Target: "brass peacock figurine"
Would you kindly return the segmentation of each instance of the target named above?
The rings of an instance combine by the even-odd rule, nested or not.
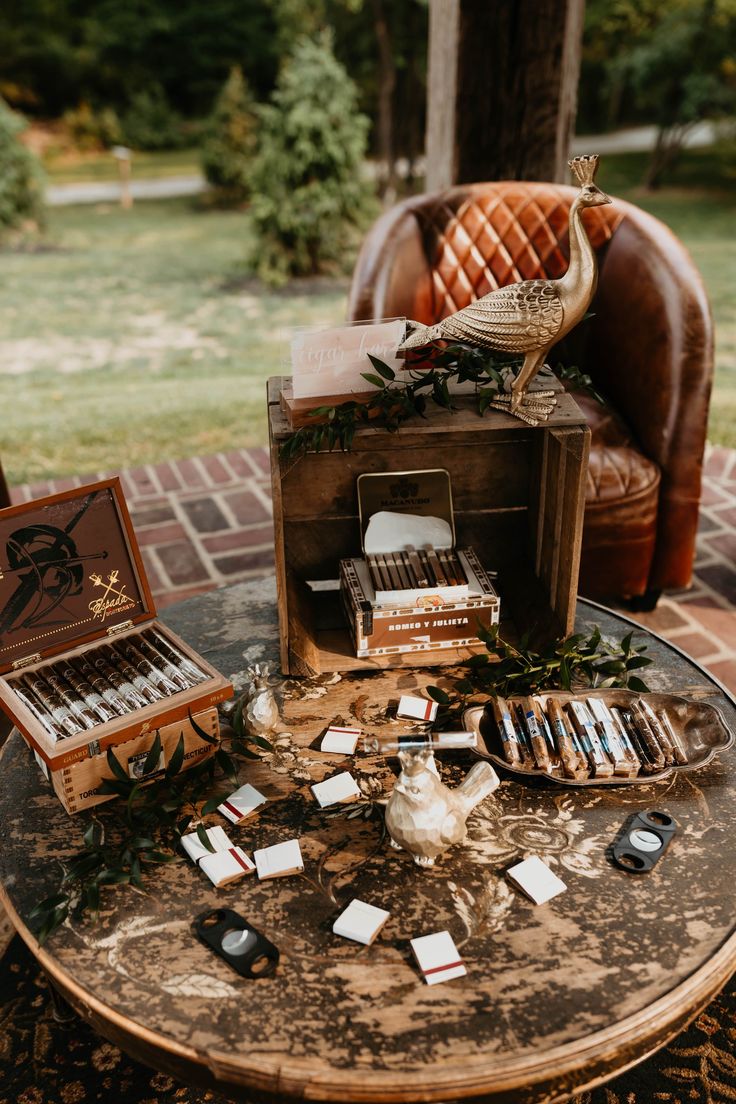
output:
[[[550,348],[564,337],[584,316],[594,295],[597,282],[597,260],[582,221],[582,209],[612,202],[594,183],[599,158],[596,154],[572,158],[569,165],[581,188],[570,209],[569,222],[570,255],[568,270],[561,279],[533,279],[502,287],[486,295],[436,324],[428,326],[409,321],[410,333],[399,348],[400,352],[421,348],[437,340],[457,341],[498,351],[524,355],[524,363],[512,383],[510,396],[501,394],[490,405],[508,412],[532,424],[549,415],[554,407],[554,391],[537,391],[527,395],[529,385],[543,365]]]

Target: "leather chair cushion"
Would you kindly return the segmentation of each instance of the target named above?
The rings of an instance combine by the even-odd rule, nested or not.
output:
[[[628,429],[619,415],[608,406],[603,406],[587,393],[576,393],[574,397],[584,413],[591,430],[591,449],[586,488],[586,507],[595,504],[612,504],[617,501],[643,495],[656,501],[660,478],[660,468],[637,448]]]

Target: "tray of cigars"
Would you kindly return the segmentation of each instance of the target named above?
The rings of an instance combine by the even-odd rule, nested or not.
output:
[[[565,691],[543,692],[530,696],[490,699],[485,706],[470,707],[464,714],[464,727],[478,734],[477,754],[519,775],[550,778],[563,785],[603,785],[652,782],[668,776],[672,771],[694,769],[708,763],[716,753],[733,745],[734,738],[718,709],[707,703],[665,693],[638,693],[620,688],[574,693]]]

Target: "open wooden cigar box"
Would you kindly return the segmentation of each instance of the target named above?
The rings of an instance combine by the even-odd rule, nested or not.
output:
[[[341,597],[358,657],[453,648],[478,643],[478,626],[488,627],[499,622],[500,601],[491,581],[473,549],[456,549],[450,475],[444,468],[421,471],[369,473],[357,477],[357,489],[362,557],[340,560]]]
[[[637,693],[624,689],[589,690],[574,694],[566,691],[542,692],[529,697],[493,698],[484,706],[476,706],[464,711],[464,726],[478,735],[476,753],[520,777],[548,779],[563,785],[585,785],[648,784],[669,776],[673,771],[692,770],[707,764],[717,752],[727,749],[735,740],[718,709],[710,704],[667,693]]]
[[[162,745],[161,757],[151,776],[164,768],[182,735],[185,749],[183,767],[191,766],[212,753],[213,745],[196,732],[189,717],[212,738],[218,731],[217,704],[232,695],[232,685],[158,619],[119,480],[111,479],[0,511],[0,706],[18,727],[69,813],[110,799],[97,791],[102,778],[112,776],[105,756],[109,747],[130,776],[137,779],[158,731]]]

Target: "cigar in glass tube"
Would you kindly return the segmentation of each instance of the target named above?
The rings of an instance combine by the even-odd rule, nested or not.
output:
[[[117,667],[112,665],[107,657],[97,650],[89,655],[90,660],[98,671],[119,693],[128,705],[134,709],[141,708],[149,704],[147,698],[140,694],[136,688],[122,673]]]
[[[503,756],[511,767],[518,767],[522,765],[524,757],[522,753],[523,749],[518,737],[516,726],[512,717],[509,706],[505,699],[498,697],[491,699],[489,703],[501,742]]]
[[[565,777],[572,778],[578,777],[581,773],[579,758],[572,741],[566,718],[559,701],[549,698],[546,703],[546,711],[552,730],[562,765]],[[587,762],[584,771],[587,775]]]
[[[172,683],[180,689],[189,689],[195,683],[168,660],[161,651],[154,647],[145,637],[141,635],[135,639],[136,646]]]
[[[674,765],[675,759],[674,747],[667,731],[661,724],[657,715],[645,699],[639,699],[639,704],[643,713],[646,717],[649,725],[653,732],[662,750],[664,757],[666,766]]]
[[[633,702],[631,710],[634,722],[643,742],[646,746],[651,762],[657,771],[664,769],[666,763],[664,751],[659,742],[656,734],[650,725],[646,712],[641,708],[641,704],[638,700]]]
[[[551,762],[545,736],[541,727],[536,713],[535,704],[531,697],[521,697],[519,702],[537,768],[547,773],[551,771]]]
[[[12,685],[17,696],[31,712],[53,739],[57,741],[67,735],[62,728],[57,725],[42,703],[33,693],[30,688],[19,685]]]
[[[619,738],[617,729],[608,708],[602,699],[591,697],[587,699],[587,706],[596,723],[596,727],[605,751],[613,762],[615,775],[630,777],[634,766]]]
[[[195,684],[205,681],[209,676],[176,647],[157,629],[149,628],[142,635],[167,656],[174,664],[178,666],[187,677],[193,680]]]
[[[118,648],[112,645],[107,645],[101,649],[111,665],[119,668],[124,678],[128,680],[145,700],[147,704],[152,704],[161,700],[164,695],[137,670]]]
[[[436,586],[443,587],[448,585],[448,581],[439,559],[437,552],[431,547],[427,547],[426,552],[427,560],[435,580]]]
[[[118,714],[103,698],[101,694],[74,668],[68,659],[58,664],[59,672],[63,678],[81,698],[89,709],[97,716],[99,722],[103,723],[115,719]]]
[[[642,773],[647,774],[653,773],[655,768],[646,745],[642,738],[633,716],[629,710],[614,708],[611,712],[623,728],[640,761]]]
[[[572,699],[568,704],[569,713],[583,749],[596,777],[611,777],[614,772],[613,764],[606,755],[601,744],[592,718],[584,703]]]
[[[24,686],[28,687],[50,715],[56,725],[67,735],[75,735],[86,730],[85,728],[61,699],[44,681],[38,674],[26,675],[21,681]]]
[[[44,676],[47,683],[85,728],[90,729],[95,727],[101,722],[94,712],[54,668],[44,669]]]
[[[411,546],[406,549],[409,563],[415,576],[418,588],[425,588],[429,586],[429,581],[427,578],[419,556],[416,550]]]
[[[178,692],[178,687],[170,680],[156,667],[151,662],[136,646],[133,640],[125,639],[116,643],[116,650],[129,661],[134,668],[165,697]]]
[[[642,769],[642,762],[637,750],[629,734],[619,711],[614,706],[609,711],[620,742],[629,761],[631,766],[631,776],[638,775]]]
[[[71,662],[78,672],[101,696],[107,704],[112,708],[116,715],[126,715],[131,711],[131,707],[120,693],[85,656],[76,658]]]
[[[377,753],[387,755],[396,754],[400,751],[405,750],[428,748],[435,750],[447,750],[471,748],[477,747],[477,733],[464,731],[450,732],[432,732],[426,733],[418,731],[402,735],[378,736],[366,736],[363,740],[364,750],[369,753]]]
[[[666,712],[662,711],[656,714],[662,726],[666,729],[673,747],[673,752],[675,760],[680,766],[688,763],[687,753],[680,735],[676,731],[670,720]]]

